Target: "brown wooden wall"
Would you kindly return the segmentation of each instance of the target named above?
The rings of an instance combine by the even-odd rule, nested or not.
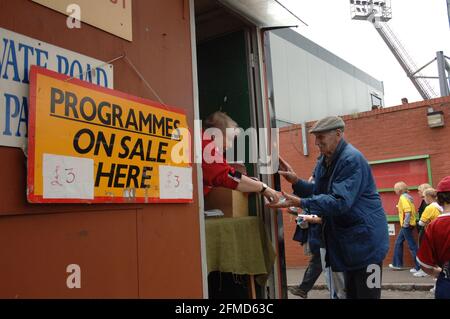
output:
[[[28,204],[26,198],[26,158],[19,148],[0,147],[0,297],[12,298],[55,297],[67,298],[82,297],[202,298],[199,216],[195,167],[193,173],[195,203],[189,204],[107,205],[50,205]],[[82,28],[69,30],[66,26],[66,16],[27,0],[0,0],[0,27],[70,50],[104,61],[111,60],[125,52],[166,104],[186,109],[190,126],[193,127],[193,93],[189,9],[189,0],[133,0],[133,42],[129,42],[86,24],[82,24]],[[153,100],[157,100],[132,70],[122,59],[114,63],[114,89]],[[66,267],[70,264],[78,264],[81,268],[81,289],[68,289],[66,285]]]

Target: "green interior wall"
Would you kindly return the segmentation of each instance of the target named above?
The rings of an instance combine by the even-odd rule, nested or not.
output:
[[[244,31],[240,31],[202,43],[198,45],[198,67],[199,89],[200,115],[203,120],[210,114],[218,110],[225,112],[237,122],[241,127],[246,128],[251,125],[250,116],[250,103],[248,69],[246,50],[245,35]]]
[[[214,112],[219,110],[225,112],[245,130],[251,126],[251,103],[247,53],[245,31],[243,30],[200,43],[197,47],[197,55],[200,116],[202,120]],[[248,153],[249,147],[248,138],[246,144],[246,168],[249,176],[254,176],[255,171],[255,167],[252,163],[247,163],[249,157]],[[251,194],[249,202],[250,215],[253,215],[256,209],[255,196]]]

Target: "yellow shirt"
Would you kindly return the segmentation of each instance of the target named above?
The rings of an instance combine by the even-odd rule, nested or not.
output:
[[[421,216],[421,218],[420,220],[427,225],[430,223],[440,215],[441,211],[441,210],[440,206],[436,203],[431,203],[431,204],[427,206]]]
[[[409,212],[410,214],[410,219],[409,223],[411,227],[416,225],[416,209],[413,201],[411,196],[405,193],[400,196],[399,201],[397,206],[399,215],[400,225],[402,228],[405,217],[405,213]]]

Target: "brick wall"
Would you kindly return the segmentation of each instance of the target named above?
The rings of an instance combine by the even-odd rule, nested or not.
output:
[[[428,154],[430,157],[434,187],[440,179],[450,174],[450,148],[448,144],[450,139],[450,97],[446,97],[402,105],[385,109],[370,111],[342,117],[346,123],[345,139],[361,151],[369,161]],[[298,124],[280,129],[280,155],[292,165],[298,175],[303,178],[308,178],[311,174],[319,154],[314,144],[314,136],[308,133],[308,142],[309,156],[303,156],[301,128]],[[286,250],[286,259],[287,267],[305,266],[309,258],[304,256],[302,247],[296,242],[291,240],[295,227],[295,223],[291,215],[284,214],[284,231]],[[427,111],[429,107],[433,107],[434,111],[443,111],[446,124],[443,128],[429,128],[427,121]],[[389,264],[392,260],[393,245],[395,237],[390,236],[390,249],[384,264]],[[405,244],[404,251],[405,265],[412,265],[412,260]],[[291,191],[290,184],[282,180],[282,190]],[[306,125],[307,131],[315,123],[310,121]]]

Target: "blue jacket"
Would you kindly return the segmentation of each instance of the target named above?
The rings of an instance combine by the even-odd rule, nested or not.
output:
[[[313,214],[317,214],[323,218],[323,223],[325,239],[325,245],[327,249],[327,264],[335,271],[350,271],[364,268],[371,264],[377,264],[382,262],[386,255],[389,247],[388,228],[385,214],[368,162],[360,152],[342,139],[333,155],[332,164],[327,168],[324,155],[320,157],[314,171],[315,183],[309,183],[300,179],[295,185],[296,193],[302,197],[300,206]]]

